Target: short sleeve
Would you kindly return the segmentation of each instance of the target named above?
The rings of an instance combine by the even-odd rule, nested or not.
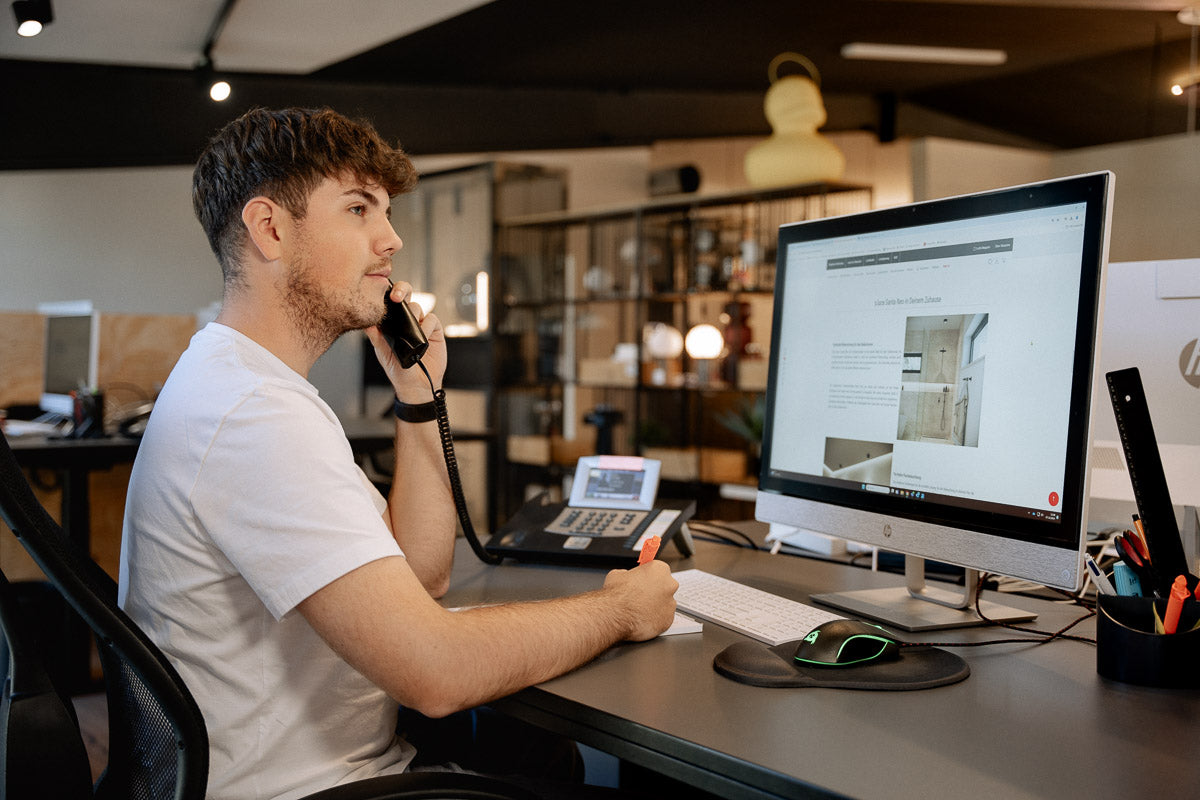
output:
[[[380,514],[380,497],[357,466],[340,424],[324,412],[318,399],[290,387],[267,384],[241,402],[241,406],[225,418],[207,453],[190,497],[196,518],[277,620],[314,592],[360,566],[380,558],[403,555]]]

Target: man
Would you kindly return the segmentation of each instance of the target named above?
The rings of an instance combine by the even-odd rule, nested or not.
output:
[[[414,187],[416,174],[405,154],[385,144],[372,128],[327,110],[251,111],[220,131],[197,162],[192,201],[224,273],[223,305],[217,320],[195,335],[164,387],[146,430],[131,477],[122,545],[120,601],[178,668],[204,713],[211,741],[210,798],[290,798],[338,783],[403,770],[413,758],[413,747],[394,736],[398,703],[434,718],[470,708],[573,669],[620,640],[650,640],[672,620],[676,583],[662,561],[608,574],[601,589],[569,598],[451,613],[434,601],[447,590],[457,522],[435,422],[420,420],[431,389],[420,369],[402,370],[379,332],[393,255],[402,245],[389,221],[389,198]],[[357,468],[338,420],[305,376],[342,332],[364,329],[397,394],[396,479],[386,500]],[[447,363],[444,331],[432,313],[420,320],[431,345],[422,362],[439,385]],[[397,281],[390,296],[407,302],[412,287]]]

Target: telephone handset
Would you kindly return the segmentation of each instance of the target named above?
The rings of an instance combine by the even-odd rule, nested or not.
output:
[[[469,517],[457,464],[446,408],[444,389],[435,389],[429,372],[420,361],[428,349],[429,343],[409,305],[404,302],[397,303],[391,299],[392,286],[390,282],[385,295],[386,314],[379,327],[381,332],[397,357],[402,368],[408,369],[415,365],[419,366],[430,383],[443,452],[459,522],[472,549],[481,560],[489,564],[500,564],[504,558],[488,552],[481,543]]]
[[[420,360],[428,348],[428,341],[415,316],[407,303],[393,301],[391,297],[391,284],[385,294],[386,315],[380,325],[380,330],[397,357],[402,367],[406,369],[410,368]]]

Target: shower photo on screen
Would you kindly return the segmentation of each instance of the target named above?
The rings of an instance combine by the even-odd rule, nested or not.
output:
[[[904,441],[972,447],[978,447],[980,414],[982,406],[989,314],[909,316],[906,321],[896,439]]]

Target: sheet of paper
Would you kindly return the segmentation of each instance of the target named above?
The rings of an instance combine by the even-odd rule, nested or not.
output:
[[[674,620],[671,626],[659,636],[666,636],[690,633],[700,633],[702,630],[702,623],[676,611]]]

